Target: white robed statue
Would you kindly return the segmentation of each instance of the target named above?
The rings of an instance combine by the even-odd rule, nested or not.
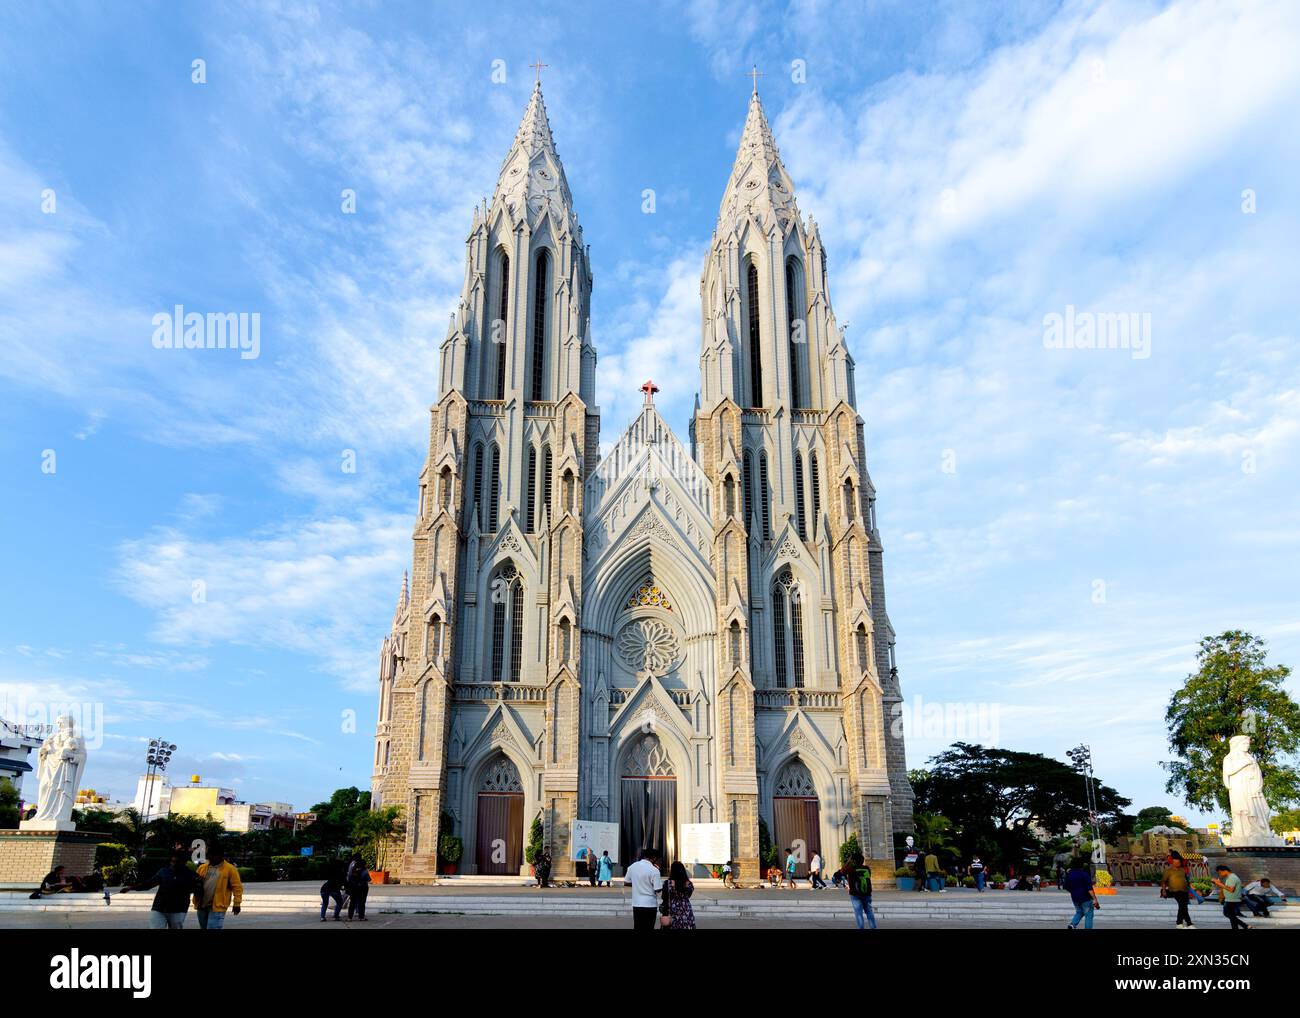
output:
[[[74,719],[70,716],[63,716],[58,719],[56,730],[44,741],[39,751],[38,777],[39,781],[38,805],[34,818],[20,825],[28,829],[69,830],[75,827],[70,818],[86,763],[86,750],[84,740],[76,731]]]
[[[1230,737],[1230,750],[1223,762],[1223,781],[1228,790],[1232,820],[1232,847],[1257,847],[1278,845],[1283,842],[1271,831],[1269,807],[1264,797],[1262,773],[1258,763],[1249,751],[1249,736],[1243,734]]]

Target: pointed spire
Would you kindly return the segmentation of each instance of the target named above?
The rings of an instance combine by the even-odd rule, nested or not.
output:
[[[395,610],[394,621],[395,627],[405,613],[409,605],[409,576],[408,572],[404,571],[402,584]]]
[[[535,84],[512,144],[502,164],[491,204],[493,211],[504,201],[515,220],[527,216],[531,224],[549,211],[576,233],[580,230],[572,205],[572,198],[563,167],[556,149],[539,81]]]
[[[751,97],[732,172],[722,199],[719,215],[719,230],[731,224],[744,212],[751,212],[763,220],[769,229],[778,226],[784,232],[792,222],[799,222],[794,197],[794,185],[783,165],[760,97],[755,89]]]

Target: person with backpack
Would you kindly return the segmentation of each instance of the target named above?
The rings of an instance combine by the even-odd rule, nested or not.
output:
[[[872,890],[871,871],[859,853],[848,860],[842,870],[854,911],[857,928],[861,930],[867,928],[867,922],[872,930],[878,929],[872,905]]]
[[[334,903],[333,916],[335,922],[340,921],[340,913],[344,905],[344,889],[346,885],[346,872],[341,862],[335,861],[330,861],[326,871],[326,878],[320,888],[321,903],[320,918],[322,923],[327,921],[326,914],[328,905],[331,899]]]
[[[369,871],[359,854],[354,854],[347,869],[346,882],[348,893],[348,922],[355,916],[361,921],[367,921],[365,913],[369,885],[371,880]]]

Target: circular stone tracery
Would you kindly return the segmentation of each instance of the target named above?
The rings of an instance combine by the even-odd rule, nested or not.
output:
[[[624,663],[634,671],[663,675],[674,666],[680,653],[680,641],[672,628],[663,622],[655,619],[639,619],[624,625],[617,638],[617,649]]]

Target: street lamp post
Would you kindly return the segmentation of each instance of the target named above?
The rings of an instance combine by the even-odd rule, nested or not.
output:
[[[163,739],[151,739],[148,745],[144,811],[143,822],[147,823],[151,819],[152,809],[155,793],[155,777],[165,771],[167,764],[177,747]]]
[[[1107,870],[1104,842],[1101,837],[1090,746],[1082,744],[1068,753],[1077,768],[1084,775],[1088,818],[1094,844],[1094,861],[1098,870]]]

